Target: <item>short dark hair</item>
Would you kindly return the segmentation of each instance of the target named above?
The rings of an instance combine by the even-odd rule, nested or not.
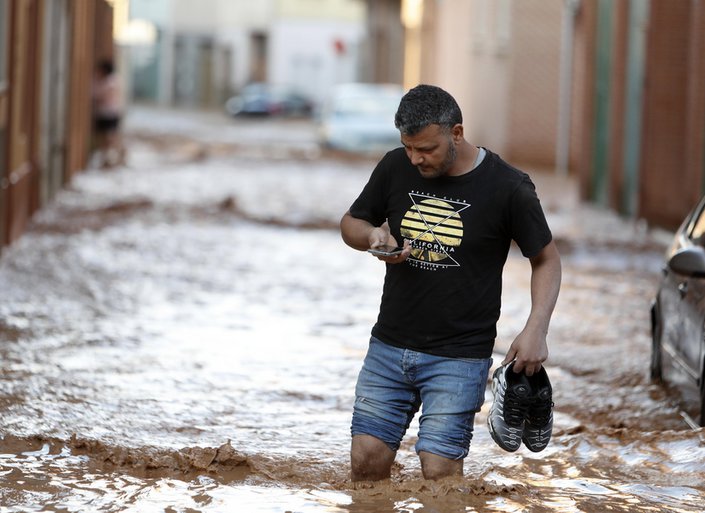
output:
[[[437,86],[420,84],[408,91],[402,98],[395,116],[395,126],[402,134],[413,135],[430,125],[436,124],[449,130],[454,125],[462,123],[462,113],[456,101],[449,93]]]
[[[109,75],[113,73],[115,68],[112,59],[102,59],[97,63],[97,67],[104,75]]]

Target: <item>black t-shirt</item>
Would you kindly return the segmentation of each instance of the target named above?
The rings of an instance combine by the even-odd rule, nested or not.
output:
[[[496,334],[496,323],[500,315],[503,268],[513,239],[525,257],[535,256],[551,241],[552,236],[529,175],[511,166],[489,150],[479,167],[461,176],[425,179],[409,160],[403,147],[389,152],[378,164],[365,187],[350,209],[351,215],[378,226],[388,221],[392,234],[398,242],[408,239],[412,242],[412,253],[405,263],[387,265],[379,315],[371,334],[387,344],[442,356],[480,358],[491,356]]]

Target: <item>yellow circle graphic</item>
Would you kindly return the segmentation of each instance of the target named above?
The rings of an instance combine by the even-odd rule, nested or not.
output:
[[[411,256],[419,260],[429,262],[439,262],[452,257],[451,253],[461,244],[463,235],[463,223],[459,214],[451,204],[443,200],[429,198],[416,203],[406,212],[401,224],[401,235],[406,239],[413,241]]]

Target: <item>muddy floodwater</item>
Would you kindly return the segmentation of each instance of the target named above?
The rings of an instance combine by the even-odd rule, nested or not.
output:
[[[686,395],[649,382],[649,305],[658,281],[666,235],[578,203],[570,183],[539,175],[534,178],[564,260],[563,286],[549,336],[551,355],[546,366],[554,387],[555,423],[551,445],[541,453],[503,451],[491,440],[485,424],[491,393],[477,419],[464,477],[424,482],[414,450],[416,420],[402,444],[389,482],[352,484],[348,475],[349,428],[354,384],[377,312],[384,269],[377,259],[344,246],[336,229],[338,220],[366,180],[374,162],[319,153],[295,123],[280,129],[290,137],[272,151],[229,133],[229,124],[176,126],[149,112],[131,139],[131,167],[83,173],[33,220],[30,231],[0,256],[0,513],[41,511],[314,513],[509,512],[705,512],[705,432],[690,427]],[[494,361],[498,363],[529,312],[529,263],[513,250],[506,265],[502,314]],[[228,136],[242,145],[227,145]]]

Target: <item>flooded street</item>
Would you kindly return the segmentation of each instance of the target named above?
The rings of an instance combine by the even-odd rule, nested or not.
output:
[[[649,383],[649,305],[656,288],[668,236],[578,203],[572,181],[532,174],[563,258],[563,285],[549,336],[550,358],[546,366],[554,387],[555,423],[551,445],[541,453],[502,451],[491,439],[485,423],[492,398],[489,388],[462,477],[426,483],[413,449],[416,420],[399,451],[390,482],[353,485],[348,476],[349,427],[355,381],[378,310],[384,264],[343,244],[336,225],[367,179],[375,161],[321,153],[315,143],[315,127],[304,121],[236,121],[213,115],[182,114],[143,109],[130,114],[130,168],[83,173],[35,218],[30,231],[0,257],[0,513],[42,511],[315,513],[606,512],[705,512],[705,431],[689,428],[680,393]],[[507,262],[495,364],[521,328],[529,310],[529,263],[514,251]]]

